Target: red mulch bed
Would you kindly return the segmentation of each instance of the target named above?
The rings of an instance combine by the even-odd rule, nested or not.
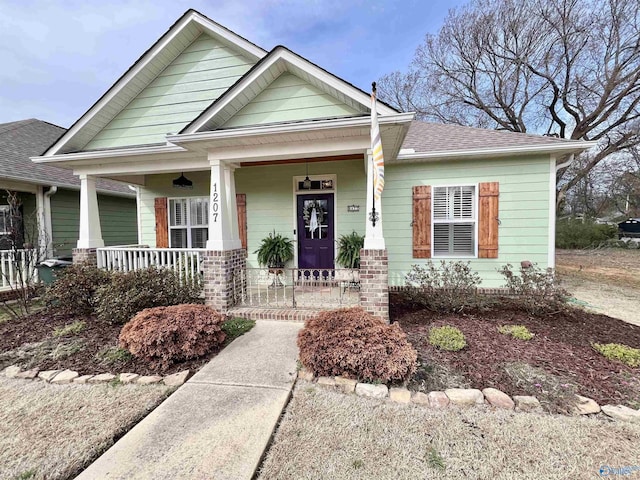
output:
[[[50,357],[39,361],[33,366],[39,370],[70,369],[76,371],[82,375],[109,372],[113,373],[132,372],[143,375],[160,374],[165,375],[185,370],[196,371],[218,353],[220,349],[215,350],[206,356],[193,360],[176,363],[165,370],[151,368],[147,362],[135,358],[111,364],[101,362],[96,356],[103,349],[116,346],[122,325],[113,325],[93,317],[82,318],[65,316],[57,316],[37,313],[22,320],[10,320],[0,324],[0,354],[13,350],[27,343],[33,343],[48,340],[58,343],[80,342],[84,346],[82,350],[67,357],[56,360]],[[55,327],[63,327],[78,320],[85,321],[86,328],[78,334],[61,338],[53,337]],[[14,362],[4,361],[0,357],[0,370]]]
[[[417,309],[404,301],[401,295],[391,295],[391,318],[400,324],[419,353],[421,361],[444,364],[466,377],[474,388],[495,387],[510,395],[529,394],[514,384],[503,368],[504,363],[521,362],[540,368],[553,375],[570,380],[577,385],[577,393],[594,399],[600,404],[630,404],[631,397],[638,401],[640,391],[630,391],[626,380],[630,377],[640,378],[640,368],[631,368],[619,362],[610,361],[592,349],[591,343],[620,343],[640,349],[640,327],[603,315],[588,313],[578,309],[537,318],[511,307],[499,308],[489,312],[470,314],[440,314]],[[428,343],[428,335],[430,328],[449,324],[459,328],[466,337],[467,347],[459,352],[440,351]],[[535,336],[532,340],[524,341],[498,333],[497,326],[514,324],[526,326]]]

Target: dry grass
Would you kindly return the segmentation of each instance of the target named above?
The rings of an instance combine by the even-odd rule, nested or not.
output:
[[[68,385],[58,386],[37,382],[0,378],[0,478],[66,479],[76,475],[94,459],[164,399],[172,389],[163,386],[103,385]]]
[[[595,281],[618,287],[640,288],[640,250],[633,250],[612,248],[610,249],[575,250],[558,250],[556,255],[557,271],[561,277],[572,277],[576,279]]]
[[[415,406],[403,406],[325,391],[303,382],[297,387],[263,465],[259,479],[387,479],[396,480],[421,478],[474,479],[537,479],[542,478],[577,479],[598,477],[600,465],[621,466],[637,465],[640,440],[640,426],[610,422],[602,419],[486,411],[476,409],[437,411]]]

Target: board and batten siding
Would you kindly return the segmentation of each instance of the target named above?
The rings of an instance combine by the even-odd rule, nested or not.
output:
[[[254,62],[206,34],[202,34],[195,40],[104,128],[86,145],[85,150],[92,150],[127,146],[163,143],[166,133],[177,133],[195,118],[252,67]]]
[[[255,252],[263,238],[273,231],[294,239],[295,219],[293,177],[306,175],[306,164],[287,164],[280,165],[245,167],[235,170],[236,192],[246,194],[247,224],[247,246],[249,267],[258,267]],[[337,175],[336,205],[337,219],[336,239],[355,230],[362,235],[365,230],[365,195],[366,181],[363,161],[351,160],[347,161],[319,162],[309,164],[309,175]],[[210,171],[184,173],[193,183],[193,190],[181,190],[172,188],[172,181],[178,174],[148,176],[145,187],[140,187],[140,196],[142,243],[154,247],[155,243],[155,221],[154,198],[159,197],[196,197],[209,195]],[[360,205],[360,212],[347,212],[347,205]]]
[[[550,160],[548,156],[534,156],[509,159],[454,161],[387,165],[385,169],[385,189],[383,195],[383,228],[389,259],[389,281],[391,285],[402,285],[406,274],[413,264],[424,264],[429,260],[413,258],[412,249],[412,187],[418,185],[452,185],[477,184],[481,182],[499,182],[499,216],[498,259],[469,259],[472,268],[482,276],[481,287],[494,288],[504,285],[503,277],[497,273],[497,269],[508,262],[518,268],[522,260],[529,260],[544,268],[548,267],[550,192]],[[431,258],[435,263],[440,261],[436,258]]]
[[[282,122],[359,115],[358,111],[322,91],[318,88],[290,73],[283,73],[250,102],[224,124],[223,128],[237,127]]]
[[[98,202],[103,240],[106,246],[121,245],[137,244],[136,199],[98,194]],[[68,256],[76,246],[79,235],[79,214],[80,200],[79,191],[59,189],[57,193],[51,197],[52,237],[55,256]]]

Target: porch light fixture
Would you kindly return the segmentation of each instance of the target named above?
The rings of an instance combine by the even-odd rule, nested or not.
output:
[[[306,176],[303,182],[303,189],[311,190],[311,181],[308,174],[308,162],[306,162]]]
[[[174,188],[183,189],[193,189],[193,182],[187,178],[183,175],[182,171],[180,177],[174,179],[172,183]]]

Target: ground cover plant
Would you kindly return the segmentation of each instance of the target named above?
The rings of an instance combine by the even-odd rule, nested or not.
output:
[[[466,346],[464,335],[458,328],[446,325],[444,326],[432,328],[429,332],[429,343],[435,347],[443,350],[452,351],[458,351],[462,349]]]

